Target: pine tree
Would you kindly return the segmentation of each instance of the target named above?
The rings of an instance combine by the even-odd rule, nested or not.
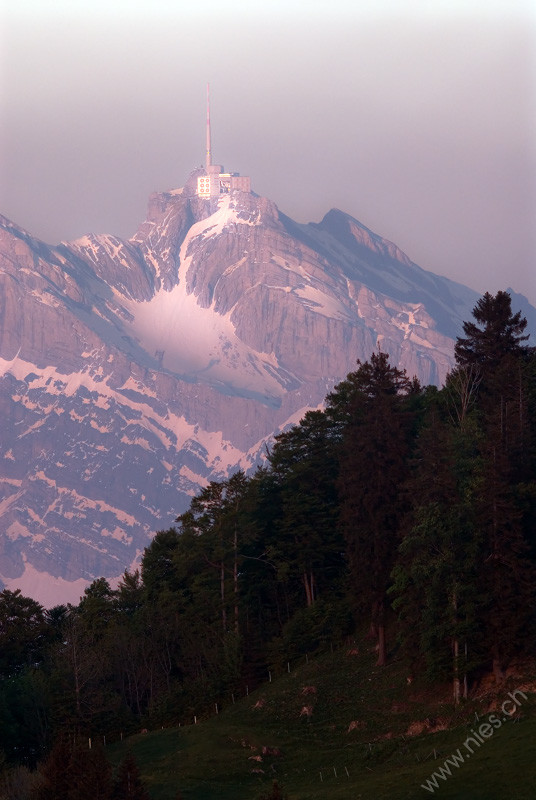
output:
[[[136,761],[132,753],[128,753],[122,761],[119,766],[114,788],[113,800],[149,800],[149,795],[145,787]]]
[[[72,745],[66,737],[60,737],[55,743],[45,762],[41,767],[41,773],[43,781],[38,792],[38,800],[64,800],[69,797],[69,793],[71,788],[71,769]]]
[[[70,786],[67,800],[112,800],[113,794],[112,768],[106,758],[103,747],[99,744],[94,744],[90,750],[83,742],[73,748],[70,770]]]
[[[274,781],[272,787],[271,791],[268,793],[263,793],[259,798],[259,800],[287,800],[288,796],[283,790],[277,781]]]
[[[5,589],[0,592],[0,677],[11,677],[27,665],[34,664],[42,658],[43,651],[50,639],[51,632],[48,626],[44,610],[41,605],[31,598],[24,597],[19,589],[12,591]]]
[[[524,334],[528,321],[519,312],[512,314],[510,294],[501,290],[494,297],[488,291],[477,303],[473,310],[473,316],[479,325],[469,321],[462,323],[465,337],[458,337],[455,346],[456,363],[462,366],[477,364],[488,378],[493,370],[510,354],[517,355],[528,346],[521,344],[529,339],[528,334]]]
[[[531,422],[529,378],[531,365],[534,361],[534,349],[525,344],[529,336],[524,333],[527,323],[520,312],[512,314],[510,294],[499,291],[495,297],[487,293],[475,305],[473,314],[478,325],[472,322],[463,323],[465,338],[458,338],[455,348],[456,359],[461,368],[477,370],[479,385],[476,394],[476,408],[481,435],[479,442],[480,467],[478,495],[475,499],[478,525],[483,539],[483,551],[478,572],[485,601],[485,623],[488,645],[495,675],[501,680],[504,667],[518,647],[519,633],[528,622],[534,593],[534,567],[529,558],[529,544],[526,537],[527,510],[521,497],[531,476],[534,459],[534,426]]]
[[[174,527],[166,530],[157,532],[149,546],[144,551],[141,567],[142,582],[149,597],[155,596],[164,589],[174,590],[178,588],[174,568],[173,556],[180,543],[179,533]]]
[[[117,607],[122,614],[132,615],[142,607],[145,598],[144,593],[144,587],[141,579],[140,570],[136,569],[133,573],[125,570],[118,586],[116,604]]]
[[[328,397],[327,415],[339,422],[341,434],[339,479],[340,519],[346,542],[346,549],[355,596],[359,607],[369,607],[371,616],[371,632],[378,640],[378,665],[386,664],[385,621],[388,589],[397,546],[403,499],[400,489],[406,474],[411,420],[404,397],[411,389],[411,383],[404,372],[390,365],[387,354],[379,352],[371,356],[370,362],[360,363],[357,371],[349,375]]]
[[[529,545],[524,533],[522,508],[514,484],[511,479],[511,469],[506,455],[495,442],[492,433],[490,438],[486,437],[482,444],[482,466],[478,496],[476,500],[476,522],[480,529],[484,542],[479,571],[486,634],[495,677],[500,681],[503,677],[505,668],[511,659],[522,652],[529,631],[534,632],[533,608],[536,571],[529,557]]]
[[[249,489],[249,482],[243,471],[238,471],[227,480],[221,482],[213,481],[192,500],[189,510],[178,518],[183,531],[187,530],[197,538],[206,565],[212,568],[218,580],[219,606],[223,633],[231,629],[239,636],[239,607],[240,603],[239,580],[239,569],[242,559],[238,552],[249,537],[243,509]]]
[[[479,663],[480,647],[477,595],[475,581],[480,543],[475,530],[473,494],[475,490],[473,468],[477,448],[470,426],[466,425],[462,433],[449,422],[440,403],[428,411],[426,422],[419,436],[410,474],[404,487],[411,503],[393,572],[392,603],[400,618],[400,638],[416,668],[424,663],[428,675],[435,679],[449,676],[452,680],[454,701],[458,702],[462,693],[467,696],[469,670]]]
[[[89,749],[87,740],[75,741],[62,737],[55,744],[41,771],[43,781],[37,793],[38,800],[112,800],[112,792],[113,788],[111,767],[106,758],[102,747],[98,746]]]
[[[274,530],[273,540],[268,546],[271,560],[277,567],[279,576],[301,584],[306,605],[310,608],[325,587],[332,585],[341,569],[340,556],[343,543],[336,526],[337,500],[336,492],[337,458],[329,420],[322,411],[308,411],[299,424],[277,437],[269,458],[272,475],[279,489],[280,507],[280,516]]]

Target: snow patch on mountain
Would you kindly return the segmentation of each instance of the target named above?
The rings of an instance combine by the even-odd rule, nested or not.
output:
[[[351,320],[351,315],[347,307],[335,297],[319,289],[311,286],[299,287],[293,290],[294,294],[304,301],[304,303],[310,307],[317,313],[319,313],[329,318],[344,320]]]
[[[206,239],[219,235],[223,231],[233,225],[244,225],[255,226],[261,224],[261,215],[258,211],[252,218],[240,214],[240,212],[237,208],[235,195],[228,194],[222,196],[217,203],[217,210],[210,216],[193,225],[181,249],[181,265],[184,261],[184,253],[186,253],[190,242],[194,241],[199,237]]]
[[[214,305],[206,309],[199,305],[193,292],[188,295],[184,281],[169,291],[161,289],[148,301],[140,303],[126,302],[133,321],[125,325],[126,332],[137,340],[144,350],[155,357],[164,369],[187,379],[220,384],[237,393],[265,395],[270,398],[279,398],[282,393],[282,385],[271,369],[279,366],[276,360],[267,356],[260,357],[237,337],[230,313],[222,315],[215,312]]]
[[[45,571],[41,571],[35,568],[24,554],[24,569],[21,575],[15,578],[3,575],[0,569],[0,579],[6,588],[12,590],[20,589],[24,596],[31,597],[38,601],[42,606],[49,609],[58,604],[60,597],[63,604],[70,603],[77,606],[89,582],[88,580],[80,579],[70,581],[63,578],[54,576]]]
[[[269,199],[238,191],[209,202],[196,197],[194,179],[185,188],[151,195],[146,220],[128,242],[109,235],[89,235],[51,248],[0,217],[0,408],[5,422],[0,443],[0,582],[36,597],[47,606],[67,600],[75,603],[89,581],[101,575],[116,583],[125,567],[134,569],[155,531],[168,528],[207,482],[224,479],[239,468],[249,471],[264,462],[274,435],[299,422],[308,410],[320,407],[330,389],[381,343],[393,364],[427,383],[441,384],[453,363],[453,341],[479,296],[470,290],[420,269],[395,246],[340,211],[330,211],[319,224],[299,225],[283,215]]]
[[[158,414],[147,401],[152,392],[141,393],[139,383],[130,378],[118,388],[113,388],[109,385],[112,375],[105,380],[96,380],[86,371],[69,374],[61,373],[53,367],[40,368],[15,356],[12,360],[0,359],[0,377],[10,374],[33,390],[38,389],[45,390],[50,402],[45,405],[42,396],[34,401],[30,400],[27,394],[15,394],[12,399],[23,404],[26,409],[39,411],[43,416],[19,431],[19,438],[27,436],[45,424],[47,415],[53,412],[59,415],[66,411],[57,404],[57,399],[72,397],[83,387],[93,396],[82,398],[82,409],[87,405],[87,414],[82,414],[70,409],[68,413],[72,421],[85,422],[94,430],[102,434],[111,433],[113,428],[90,418],[96,409],[108,411],[113,403],[116,408],[128,404],[128,410],[137,412],[133,419],[123,418],[123,436],[125,443],[136,444],[152,451],[154,446],[138,434],[128,435],[128,427],[143,428],[167,450],[178,452],[195,442],[200,444],[208,461],[213,468],[223,472],[241,457],[242,452],[225,439],[222,431],[206,431],[164,406],[162,414]],[[139,399],[126,398],[122,392],[126,387],[137,387]],[[42,480],[47,480],[43,472],[37,475]]]
[[[217,313],[215,296],[210,307],[201,307],[194,291],[187,291],[188,273],[192,263],[194,247],[200,240],[216,236],[230,225],[259,225],[258,221],[242,220],[229,195],[219,201],[217,211],[193,225],[181,245],[179,259],[178,284],[169,290],[161,288],[148,300],[143,302],[125,301],[125,306],[133,320],[125,324],[126,333],[133,337],[145,351],[156,358],[163,369],[190,380],[199,380],[221,386],[224,391],[245,395],[265,396],[269,401],[278,400],[282,395],[288,378],[281,379],[280,365],[274,355],[260,354],[243,342],[237,335],[232,319],[232,309],[226,314]],[[240,262],[228,267],[223,274],[227,277],[245,261],[243,257]]]

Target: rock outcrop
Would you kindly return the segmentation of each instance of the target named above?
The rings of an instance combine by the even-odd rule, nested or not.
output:
[[[319,224],[299,225],[283,215],[270,200],[238,191],[210,201],[196,198],[191,179],[183,189],[150,196],[148,218],[128,242],[109,235],[91,235],[55,246],[46,245],[0,216],[0,412],[3,420],[0,447],[0,579],[49,605],[67,600],[76,601],[85,582],[102,575],[112,579],[136,563],[155,531],[169,526],[205,482],[257,464],[264,442],[311,407],[319,407],[330,388],[379,346],[390,355],[391,361],[427,383],[441,383],[452,364],[453,340],[478,297],[471,290],[418,268],[396,247],[338,210],[331,210]]]

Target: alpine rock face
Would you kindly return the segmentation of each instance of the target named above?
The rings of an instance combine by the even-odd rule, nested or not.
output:
[[[76,602],[88,582],[101,575],[113,579],[135,564],[156,531],[170,526],[201,487],[238,469],[253,469],[271,435],[300,419],[308,408],[320,406],[331,387],[379,347],[398,365],[427,383],[441,384],[453,362],[453,340],[477,299],[475,292],[418,268],[396,247],[344,213],[332,209],[319,224],[296,224],[267,199],[240,190],[205,200],[195,192],[196,172],[182,189],[151,196],[147,219],[128,242],[109,235],[90,235],[49,247],[0,216],[0,405],[2,421],[0,444],[0,580],[49,606],[62,602]]]

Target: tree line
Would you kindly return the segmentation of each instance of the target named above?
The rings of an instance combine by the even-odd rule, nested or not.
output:
[[[5,764],[24,763],[33,766],[63,737],[104,736],[187,719],[266,679],[267,672],[302,654],[313,653],[357,631],[375,640],[379,666],[402,652],[414,671],[451,683],[455,703],[468,694],[471,683],[491,669],[499,681],[512,661],[534,653],[536,540],[536,351],[527,345],[526,320],[512,310],[508,292],[481,297],[455,346],[455,366],[441,389],[423,385],[389,363],[388,353],[376,352],[329,392],[323,410],[308,411],[299,423],[276,437],[263,465],[250,477],[241,471],[204,488],[170,529],[158,532],[143,554],[139,570],[125,572],[115,591],[103,577],[88,586],[78,606],[60,606],[47,610],[18,591],[0,592],[0,747]]]

